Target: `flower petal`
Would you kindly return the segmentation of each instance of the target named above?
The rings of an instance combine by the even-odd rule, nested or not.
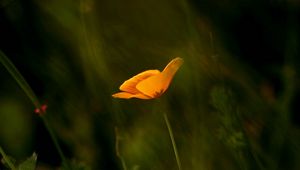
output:
[[[183,61],[184,60],[178,57],[177,57],[170,62],[160,74],[157,74],[147,78],[147,79],[141,81],[137,84],[136,89],[148,96],[155,98],[159,97],[162,94],[167,90],[175,74],[179,68],[182,65]]]
[[[140,73],[133,77],[127,80],[121,85],[119,89],[122,91],[132,93],[132,94],[136,94],[141,93],[136,89],[136,85],[141,81],[151,76],[159,74],[161,72],[158,70],[149,70],[145,71],[141,73]]]
[[[112,95],[112,97],[117,98],[128,99],[133,98],[146,99],[150,99],[152,98],[148,96],[141,93],[136,94],[132,94],[127,92],[118,92],[120,93],[116,93]]]

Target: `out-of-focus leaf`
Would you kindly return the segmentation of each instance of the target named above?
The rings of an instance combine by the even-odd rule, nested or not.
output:
[[[33,155],[19,165],[18,170],[35,170],[37,159],[37,154],[35,153],[33,153]]]
[[[16,162],[16,161],[13,157],[6,155],[3,154],[3,150],[1,154],[2,154],[2,159],[1,157],[0,163],[4,165],[4,166],[8,168],[14,166],[14,165]]]

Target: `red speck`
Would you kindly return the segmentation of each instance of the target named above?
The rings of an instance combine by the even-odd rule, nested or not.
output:
[[[40,109],[38,108],[37,108],[33,111],[37,114],[39,114],[40,113]]]
[[[48,106],[45,104],[44,104],[39,107],[41,108],[37,108],[33,111],[37,114],[40,115],[45,113]]]
[[[44,103],[41,107],[41,111],[44,112],[46,112],[46,110],[48,106],[45,104]]]

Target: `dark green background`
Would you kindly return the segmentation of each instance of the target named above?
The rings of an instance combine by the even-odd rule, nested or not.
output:
[[[103,1],[89,0],[61,0],[43,1],[1,0],[0,5],[0,48],[19,70],[41,101],[48,104],[48,116],[61,145],[68,158],[77,164],[82,163],[95,169],[122,169],[121,164],[115,149],[115,128],[119,129],[121,152],[129,169],[139,166],[141,170],[148,169],[176,169],[176,164],[168,132],[162,115],[167,112],[172,125],[182,162],[183,169],[264,169],[299,169],[300,120],[298,103],[299,95],[299,15],[300,2],[291,0],[278,0],[266,1],[256,0],[232,1],[202,0],[197,1],[171,0],[122,1],[118,0]],[[38,167],[50,168],[59,167],[61,162],[47,131],[38,116],[33,113],[34,108],[27,97],[4,67],[0,66],[0,145],[7,153],[18,161],[24,160],[34,152],[38,153]],[[185,62],[176,75],[170,87],[160,100],[127,100],[113,99],[110,95],[116,92],[123,81],[138,73],[148,69],[163,69],[170,60],[178,56],[183,58]]]

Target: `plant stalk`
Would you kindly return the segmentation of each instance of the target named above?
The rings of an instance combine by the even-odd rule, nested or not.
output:
[[[9,158],[5,153],[1,146],[0,147],[0,153],[3,157],[4,161],[6,162],[10,169],[15,170],[16,170],[16,168],[10,160]]]
[[[181,170],[181,163],[180,159],[176,145],[176,144],[172,130],[169,120],[166,113],[165,115],[164,113],[164,117],[168,130],[172,144],[176,160],[177,164],[179,170]]]

